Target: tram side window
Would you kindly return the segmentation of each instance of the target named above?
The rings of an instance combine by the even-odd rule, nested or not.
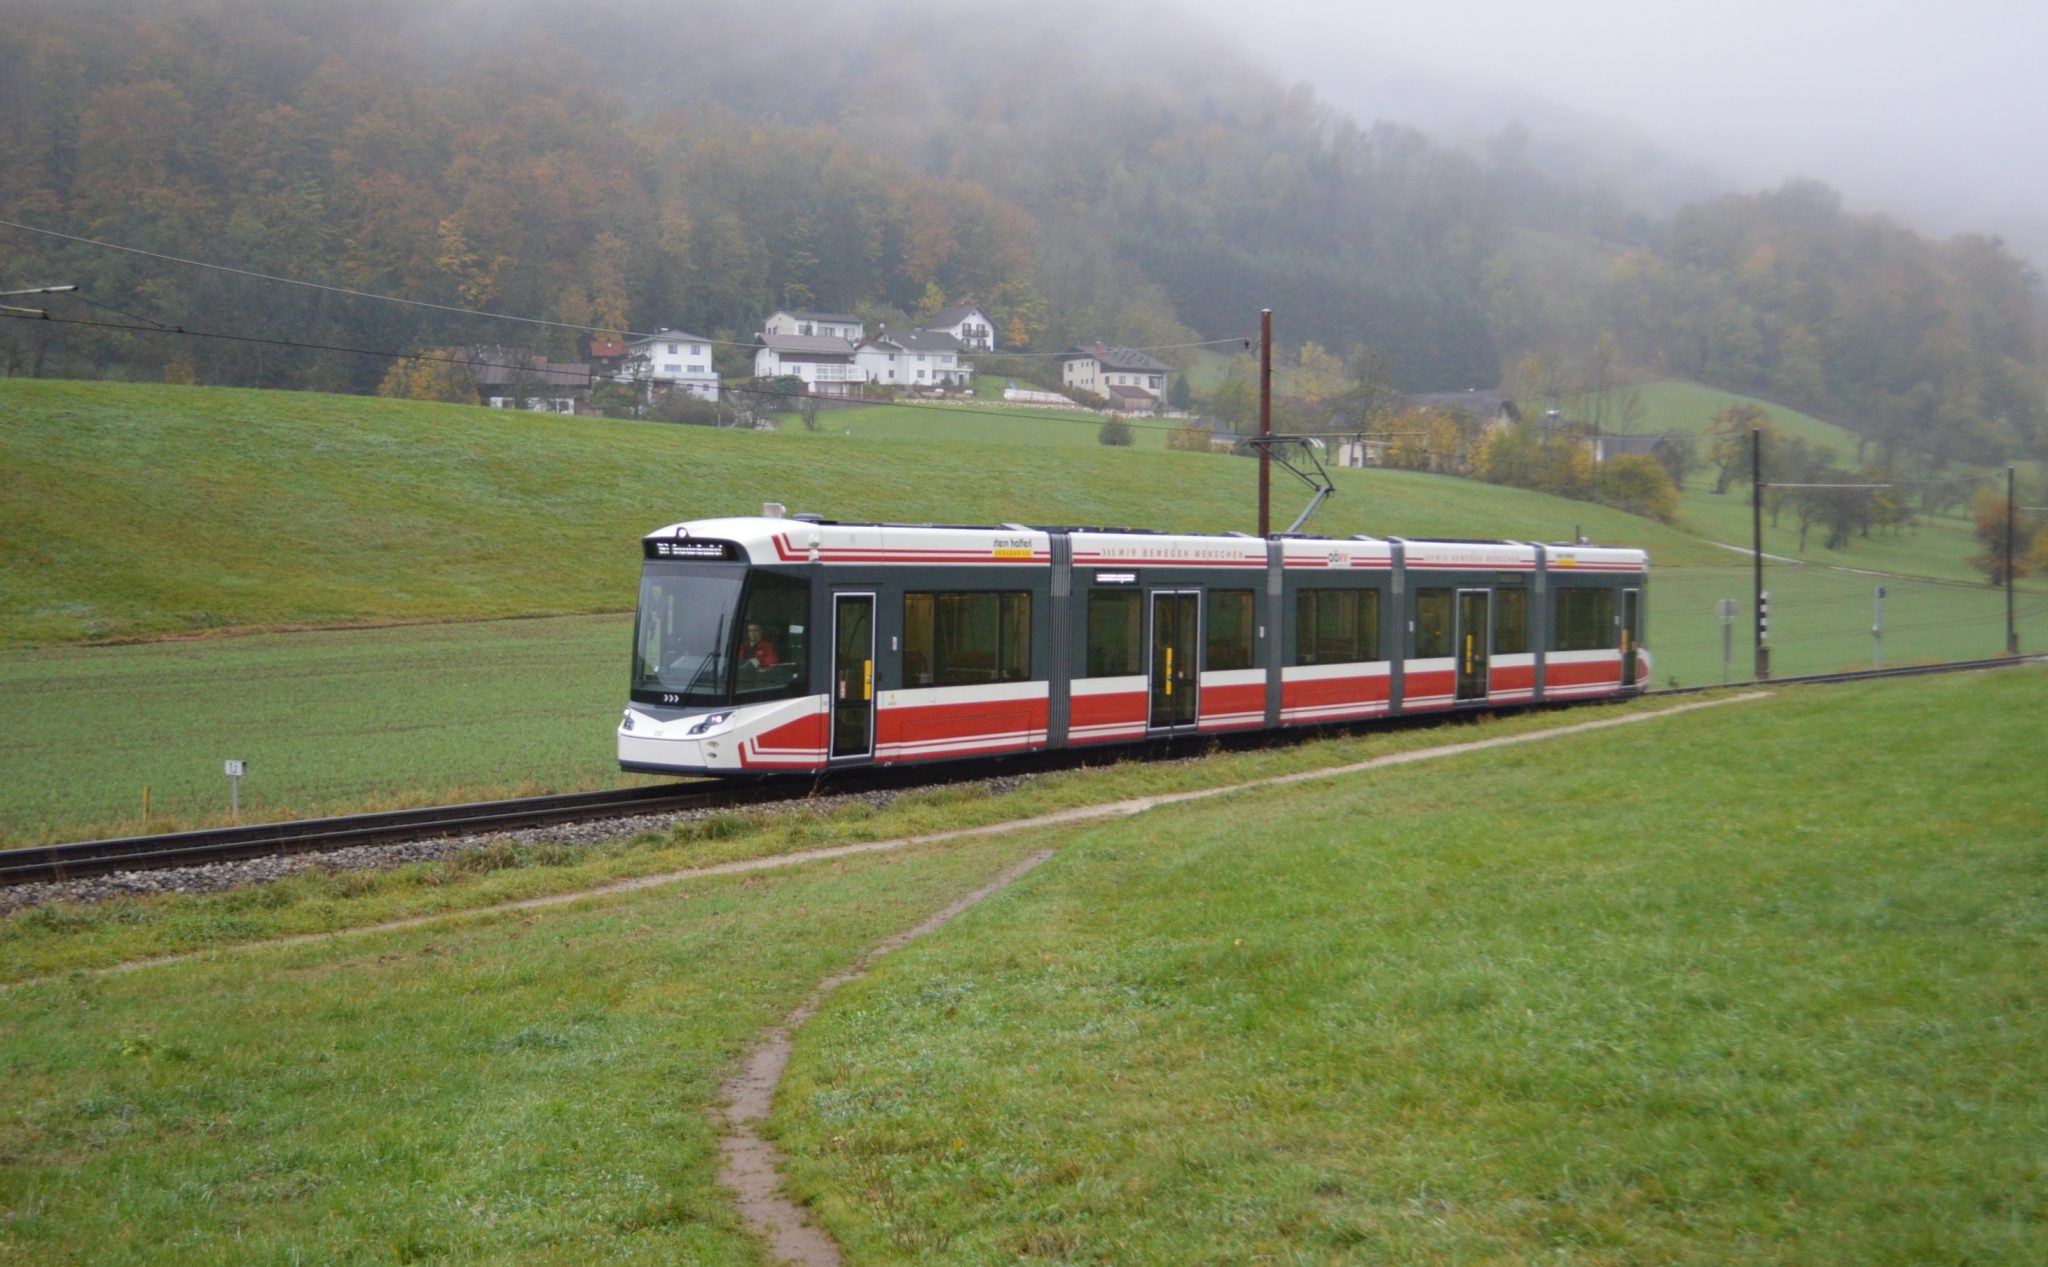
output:
[[[1142,595],[1135,591],[1092,591],[1088,597],[1086,677],[1128,676],[1143,673],[1142,650],[1143,642]]]
[[[1529,649],[1527,622],[1527,592],[1521,589],[1499,588],[1493,596],[1494,630],[1493,653],[1497,655],[1526,653]]]
[[[1613,596],[1611,590],[1590,588],[1559,588],[1555,600],[1556,624],[1554,648],[1559,651],[1608,650],[1615,646],[1613,622]]]
[[[1208,592],[1208,623],[1204,667],[1209,670],[1246,669],[1253,664],[1253,592],[1249,590],[1228,590]]]
[[[1296,594],[1296,663],[1302,665],[1353,663],[1378,659],[1380,593],[1376,590],[1327,590],[1303,589]]]
[[[809,587],[805,581],[758,571],[751,578],[744,614],[738,631],[736,693],[741,701],[803,694],[807,683]]]
[[[1420,659],[1451,657],[1453,653],[1453,591],[1448,588],[1419,588],[1416,592],[1417,610],[1414,657]]]
[[[904,678],[907,686],[951,686],[1025,680],[1030,676],[1030,595],[1028,591],[955,593],[906,593],[904,603]]]

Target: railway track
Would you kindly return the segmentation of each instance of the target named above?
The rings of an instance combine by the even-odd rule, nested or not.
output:
[[[754,805],[809,796],[815,783],[794,780],[741,785],[694,782],[281,822],[0,850],[0,885],[79,879],[133,870],[162,869],[285,854],[324,852],[355,846],[477,834],[670,812]],[[1644,692],[1653,697],[1686,695],[1740,687],[1827,684],[2004,668],[2048,660],[2038,655],[1774,679]],[[986,777],[986,766],[970,771],[886,770],[833,779],[836,789],[863,789]],[[1046,754],[1073,765],[1077,753]],[[1429,713],[1416,721],[1440,722],[1448,715]]]

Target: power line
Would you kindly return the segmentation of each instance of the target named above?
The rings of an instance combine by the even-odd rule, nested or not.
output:
[[[0,226],[107,250],[274,283],[302,287],[355,298],[362,298],[449,313],[594,334],[623,334],[636,339],[654,337],[666,331],[640,332],[551,320],[445,304],[320,283],[158,252],[2,219]],[[1250,342],[1243,335],[1226,338],[1130,349],[1141,352],[1168,351]],[[737,348],[754,347],[754,343],[706,338],[701,341],[717,346]],[[1058,357],[1067,353],[989,353],[993,356],[1028,358]]]

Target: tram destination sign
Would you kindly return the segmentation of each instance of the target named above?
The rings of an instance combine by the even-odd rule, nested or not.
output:
[[[649,560],[714,561],[731,561],[740,557],[735,546],[727,542],[678,539],[651,539],[643,541],[644,557]]]

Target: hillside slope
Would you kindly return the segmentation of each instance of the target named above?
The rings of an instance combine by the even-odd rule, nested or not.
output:
[[[1227,457],[1072,445],[966,444],[826,431],[736,432],[314,394],[0,379],[0,462],[13,474],[0,490],[0,544],[10,563],[0,581],[0,645],[46,644],[251,628],[621,610],[632,605],[639,534],[672,519],[754,511],[767,499],[845,519],[1108,524],[1212,532],[1255,529],[1255,468]],[[1659,524],[1582,503],[1413,473],[1345,471],[1313,526],[1322,533],[1562,539],[1578,526],[1598,540],[1645,546],[1664,565],[1723,563],[1726,557]],[[1307,494],[1276,472],[1275,516],[1285,522]],[[1009,418],[1004,429],[1075,428],[1071,421]]]

